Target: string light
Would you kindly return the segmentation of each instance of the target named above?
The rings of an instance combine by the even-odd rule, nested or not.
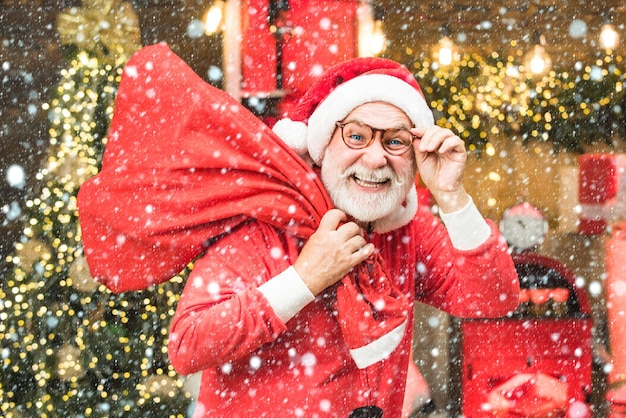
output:
[[[612,50],[616,48],[619,44],[619,35],[611,23],[607,23],[602,26],[600,35],[599,40],[601,47],[607,50]]]
[[[451,33],[450,29],[448,25],[444,25],[441,30],[443,37],[439,40],[437,45],[433,50],[433,59],[443,66],[449,66],[460,59],[460,58],[457,46],[454,43],[451,38]]]
[[[53,98],[42,108],[48,112],[50,145],[47,161],[35,176],[41,185],[38,196],[28,201],[25,206],[23,236],[7,260],[14,270],[0,286],[0,338],[3,372],[0,376],[0,410],[3,417],[18,417],[26,409],[39,416],[121,416],[140,407],[157,415],[183,417],[191,401],[184,387],[184,379],[175,373],[167,358],[167,338],[169,324],[182,289],[183,275],[156,289],[116,296],[91,278],[82,252],[81,237],[77,214],[76,197],[80,185],[98,172],[122,69],[102,62],[85,52],[80,52],[61,73],[61,80]]]
[[[224,10],[225,4],[223,0],[215,0],[206,11],[204,15],[202,20],[204,25],[205,34],[209,36],[216,34],[222,31],[222,27],[224,23]]]
[[[536,30],[533,35],[533,45],[529,51],[525,56],[524,61],[524,65],[527,72],[534,76],[542,75],[550,71],[552,65],[552,61],[544,46],[545,44],[545,38]]]
[[[521,140],[524,144],[532,141],[551,142],[557,151],[562,149],[581,153],[585,144],[602,141],[611,146],[615,137],[626,137],[626,129],[621,122],[623,118],[624,83],[623,60],[619,55],[608,55],[591,65],[580,65],[569,71],[552,71],[539,75],[529,75],[525,74],[524,57],[517,46],[517,41],[511,41],[512,54],[504,55],[494,52],[485,57],[474,54],[463,54],[456,63],[447,67],[416,54],[410,47],[405,50],[409,60],[413,59],[412,67],[436,115],[438,124],[455,130],[465,141],[470,152],[498,155],[497,146],[505,138],[510,141]],[[600,120],[604,123],[593,123]]]
[[[369,2],[362,2],[357,9],[358,31],[358,56],[363,57],[378,56],[385,50],[387,41],[384,30],[384,17],[383,10],[378,6]]]

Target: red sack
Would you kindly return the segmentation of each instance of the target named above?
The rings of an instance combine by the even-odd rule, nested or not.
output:
[[[270,129],[231,96],[205,82],[163,43],[141,49],[127,64],[118,93],[101,172],[81,186],[78,196],[78,208],[85,252],[92,276],[115,292],[145,289],[170,279],[203,252],[209,242],[251,218],[279,226],[305,238],[315,231],[321,217],[332,206],[321,182],[306,164],[272,133]]]

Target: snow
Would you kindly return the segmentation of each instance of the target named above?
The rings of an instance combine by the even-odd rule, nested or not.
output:
[[[11,187],[18,188],[20,189],[24,187],[26,182],[26,174],[24,169],[21,165],[13,164],[8,167],[6,174],[6,179],[8,183]]]

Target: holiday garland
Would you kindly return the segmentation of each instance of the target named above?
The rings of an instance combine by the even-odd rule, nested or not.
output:
[[[626,141],[626,126],[623,122],[626,103],[624,84],[623,60],[621,56],[606,55],[589,64],[577,63],[573,69],[568,71],[552,71],[538,79],[527,76],[521,70],[516,57],[493,52],[487,58],[468,53],[450,67],[443,67],[426,59],[414,60],[409,62],[430,101],[439,124],[460,133],[471,151],[481,152],[488,144],[504,139],[524,142],[537,141],[551,143],[557,152],[561,150],[582,153],[589,144],[604,143],[612,147],[618,141]]]

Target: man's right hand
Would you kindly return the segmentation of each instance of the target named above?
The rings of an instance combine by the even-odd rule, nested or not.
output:
[[[367,242],[363,236],[363,229],[353,222],[345,222],[347,218],[346,214],[338,209],[332,209],[323,216],[316,232],[311,235],[293,266],[296,271],[312,293],[316,295],[343,278],[351,269],[369,257],[375,250],[374,244]]]

